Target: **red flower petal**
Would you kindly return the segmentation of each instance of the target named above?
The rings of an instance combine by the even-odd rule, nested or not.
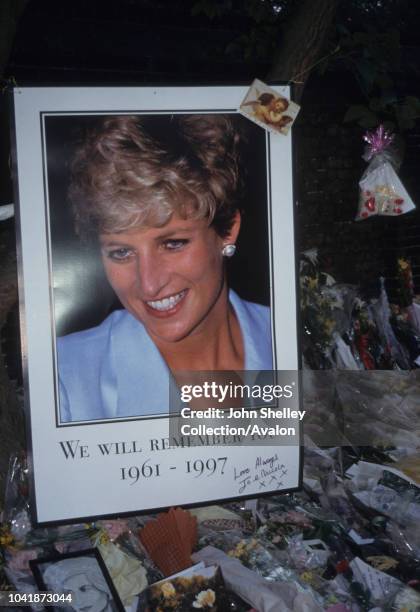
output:
[[[349,568],[349,564],[348,560],[344,559],[343,559],[336,564],[335,568],[337,573],[342,573],[346,572]]]

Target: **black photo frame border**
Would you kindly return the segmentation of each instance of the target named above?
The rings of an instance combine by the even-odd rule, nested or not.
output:
[[[42,572],[40,566],[44,564],[53,564],[62,560],[81,557],[91,557],[95,559],[104,577],[110,592],[113,601],[119,612],[125,612],[124,606],[119,596],[102,556],[97,548],[92,548],[75,551],[61,554],[61,553],[54,554],[46,557],[42,557],[35,559],[29,561],[29,565],[37,585],[41,591],[50,591],[44,581]],[[44,606],[46,611],[55,612],[59,612],[64,608],[57,606]]]

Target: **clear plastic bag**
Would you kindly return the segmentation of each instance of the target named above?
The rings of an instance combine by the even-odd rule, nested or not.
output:
[[[415,205],[398,176],[396,170],[399,162],[396,149],[391,146],[394,137],[380,125],[376,131],[367,133],[364,138],[368,144],[363,158],[370,162],[359,182],[359,206],[356,220],[362,220],[374,215],[400,216],[414,209]]]
[[[3,515],[3,522],[9,525],[11,533],[17,542],[23,542],[32,528],[28,493],[28,467],[25,454],[21,452],[12,455],[9,461],[9,467],[6,485]]]

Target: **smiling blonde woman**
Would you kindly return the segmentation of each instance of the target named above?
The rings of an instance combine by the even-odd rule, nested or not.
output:
[[[97,241],[106,275],[123,308],[112,313],[97,327],[60,338],[58,342],[58,359],[61,421],[80,421],[168,413],[168,375],[179,370],[272,370],[272,355],[269,308],[242,300],[228,289],[225,260],[234,255],[241,224],[238,195],[240,186],[239,133],[229,115],[179,115],[163,116],[159,122],[142,117],[125,115],[104,118],[78,149],[73,162],[73,177],[70,192],[78,233],[84,239]]]

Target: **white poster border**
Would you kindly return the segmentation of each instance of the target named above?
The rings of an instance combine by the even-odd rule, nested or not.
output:
[[[49,245],[48,193],[43,136],[43,117],[50,115],[193,112],[234,113],[247,90],[246,86],[203,87],[99,87],[89,88],[67,87],[33,87],[15,88],[14,95],[16,192],[19,206],[18,222],[20,305],[22,328],[22,350],[26,391],[25,400],[29,427],[33,509],[35,522],[40,525],[148,512],[172,506],[192,506],[294,490],[301,485],[301,450],[299,445],[243,446],[166,448],[167,419],[137,419],[142,434],[133,433],[133,420],[64,424],[56,422],[57,388],[54,319],[51,302],[52,267]],[[273,280],[271,317],[277,370],[298,371],[298,348],[292,146],[291,136],[267,134],[267,174],[271,201],[270,228],[270,276]],[[235,476],[262,455],[266,458],[277,456],[279,465],[287,466],[281,485],[275,484],[263,490],[254,483],[240,487]],[[197,474],[185,473],[194,461],[222,463],[226,456],[229,468],[215,478],[198,479]],[[98,452],[98,444],[115,443],[120,451],[105,457]],[[128,471],[134,465],[139,474],[138,478],[128,478]],[[288,86],[275,86],[282,95],[290,95]],[[159,441],[151,451],[150,440]]]

